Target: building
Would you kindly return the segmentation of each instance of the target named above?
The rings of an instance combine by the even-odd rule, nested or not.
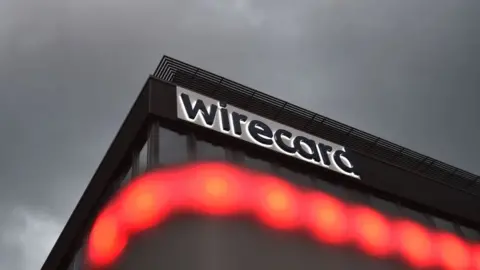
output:
[[[443,230],[459,236],[467,241],[480,241],[480,177],[335,121],[198,68],[169,57],[164,57],[155,71],[148,79],[132,108],[43,266],[42,270],[63,269],[76,269],[75,262],[82,261],[82,246],[96,215],[112,195],[133,177],[153,168],[198,160],[225,160],[248,167],[278,175],[299,186],[323,191],[344,201],[367,205],[389,216],[408,218],[429,228]],[[203,108],[205,113],[197,115]]]

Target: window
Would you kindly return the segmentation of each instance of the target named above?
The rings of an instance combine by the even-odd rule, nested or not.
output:
[[[349,199],[348,195],[348,191],[343,187],[321,179],[317,178],[316,178],[314,182],[314,186],[320,190],[332,196],[341,200],[347,200]]]
[[[247,167],[251,169],[256,170],[263,172],[270,173],[272,172],[272,164],[268,162],[263,160],[249,155],[245,155],[244,164]]]
[[[400,208],[402,215],[403,216],[404,216],[422,224],[426,226],[432,227],[434,225],[431,219],[425,214],[414,210],[407,207],[402,207]]]
[[[277,165],[273,167],[276,174],[283,178],[289,182],[300,186],[307,187],[311,187],[313,186],[313,182],[310,178],[310,177],[304,174],[298,173],[284,167]]]
[[[370,204],[368,195],[360,191],[350,188],[337,184],[329,182],[319,178],[315,178],[313,185],[320,190],[331,195],[335,197],[351,203],[356,203],[364,205]]]
[[[159,133],[159,158],[158,158],[160,165],[165,165],[185,162],[188,161],[187,140],[187,136],[170,130],[165,128],[160,128]]]
[[[122,187],[130,181],[132,177],[132,168],[131,166],[124,176],[120,181],[119,186]]]
[[[225,149],[226,153],[226,157],[228,161],[235,164],[242,165],[244,161],[244,156],[243,152],[238,151],[233,149],[227,148]]]
[[[394,216],[401,216],[400,210],[397,204],[393,203],[394,202],[387,201],[377,197],[371,195],[370,200],[370,205],[375,209],[387,215]]]
[[[66,269],[71,270],[75,270],[75,256],[74,256],[68,268]]]
[[[460,225],[460,229],[465,238],[468,240],[477,242],[480,241],[480,231],[467,227]]]
[[[226,159],[226,151],[223,147],[215,145],[205,141],[200,140],[196,140],[196,158],[199,160],[214,160],[225,161]]]
[[[344,187],[346,195],[347,198],[350,202],[367,206],[368,205],[370,205],[370,195],[363,192],[359,190],[351,188]]]
[[[84,262],[83,251],[83,247],[80,247],[76,253],[73,260],[71,266],[70,264],[69,270],[83,270],[84,268]]]
[[[454,233],[457,233],[454,223],[434,216],[432,216],[433,223],[434,223],[436,228],[440,230],[446,231]]]
[[[148,140],[144,145],[140,151],[138,155],[138,170],[137,175],[139,175],[147,171],[148,167]]]

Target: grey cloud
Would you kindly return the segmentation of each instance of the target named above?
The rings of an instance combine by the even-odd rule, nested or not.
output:
[[[5,223],[0,236],[2,243],[0,257],[2,269],[37,269],[41,265],[61,230],[62,223],[58,221],[55,217],[47,215],[41,212],[27,208],[17,206],[10,211],[9,219]],[[17,260],[12,260],[12,258],[17,258]]]
[[[275,1],[271,0],[257,1],[184,0],[170,1],[65,1],[55,0],[43,1],[18,0],[0,2],[0,104],[2,189],[0,193],[1,213],[0,229],[14,236],[22,233],[10,230],[20,219],[10,210],[22,206],[26,216],[44,215],[46,227],[63,225],[97,166],[146,78],[163,54],[167,54],[295,103],[372,133],[461,167],[479,173],[476,154],[480,149],[477,139],[480,135],[480,129],[474,125],[480,112],[477,106],[480,68],[478,62],[480,5],[478,1],[463,0],[399,1],[370,0],[360,1]],[[1,242],[0,247],[7,255],[0,269],[32,269],[36,267],[18,264],[24,260],[39,264],[39,259],[31,256],[18,239],[16,246]],[[38,238],[33,234],[31,242],[51,241]]]

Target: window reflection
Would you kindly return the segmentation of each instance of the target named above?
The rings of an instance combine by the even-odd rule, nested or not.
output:
[[[370,199],[370,203],[374,208],[387,215],[394,216],[401,216],[400,210],[398,205],[392,202],[373,196],[371,196]]]
[[[338,185],[336,185],[330,182],[317,178],[316,177],[314,184],[314,186],[318,188],[319,190],[324,192],[336,198],[343,200],[348,200],[348,194],[346,190],[342,187]]]
[[[434,226],[434,225],[431,219],[430,220],[428,215],[427,217],[427,214],[416,211],[407,207],[401,207],[400,209],[403,216],[410,218],[415,221],[420,223],[426,226],[430,226],[430,227]]]
[[[300,173],[294,172],[294,171],[281,166],[275,165],[274,168],[275,173],[289,182],[293,183],[294,184],[306,187],[312,187],[313,183],[309,176]]]
[[[345,188],[345,192],[347,197],[350,202],[365,205],[370,205],[370,195],[366,193],[356,189],[344,187]]]
[[[340,199],[347,201],[351,203],[356,203],[364,205],[370,205],[369,195],[358,190],[353,189],[337,184],[323,180],[315,177],[313,185],[320,190],[333,196]]]
[[[84,268],[83,248],[84,247],[80,247],[76,253],[74,257],[73,261],[69,268],[73,270],[83,270]]]
[[[170,130],[165,128],[160,128],[159,135],[159,161],[160,165],[165,165],[185,162],[188,161],[187,140],[187,136]]]
[[[148,163],[148,140],[144,145],[140,151],[138,155],[138,172],[137,172],[139,175],[147,171]]]
[[[261,159],[247,154],[244,158],[244,166],[245,166],[251,169],[257,170],[263,172],[269,173],[273,172],[271,163],[268,162]]]
[[[471,241],[480,241],[480,231],[462,225],[461,224],[460,229],[462,233],[465,238]]]
[[[233,149],[227,148],[226,149],[226,157],[229,162],[237,164],[241,166],[243,165],[244,161],[244,156],[243,152],[238,151]]]
[[[68,268],[68,270],[75,270],[75,256],[74,256]]]
[[[200,140],[196,140],[196,158],[199,160],[210,160],[214,161],[216,160],[221,161],[225,161],[226,159],[226,151],[223,147],[216,145],[210,143],[205,141]]]
[[[131,180],[133,175],[132,174],[132,167],[130,167],[128,171],[125,174],[121,180],[119,184],[120,187],[124,186],[126,184]]]
[[[446,231],[454,233],[457,233],[454,223],[434,216],[432,216],[433,223],[434,223],[436,228],[440,230]]]

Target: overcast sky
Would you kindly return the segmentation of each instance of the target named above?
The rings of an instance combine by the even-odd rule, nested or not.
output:
[[[480,98],[480,0],[299,0],[295,1],[279,0],[135,0],[0,0],[0,169],[2,173],[0,195],[0,270],[34,270],[40,267],[145,81],[162,56],[166,54],[310,109],[314,111],[475,173],[479,173],[480,131],[480,109],[477,105]]]

